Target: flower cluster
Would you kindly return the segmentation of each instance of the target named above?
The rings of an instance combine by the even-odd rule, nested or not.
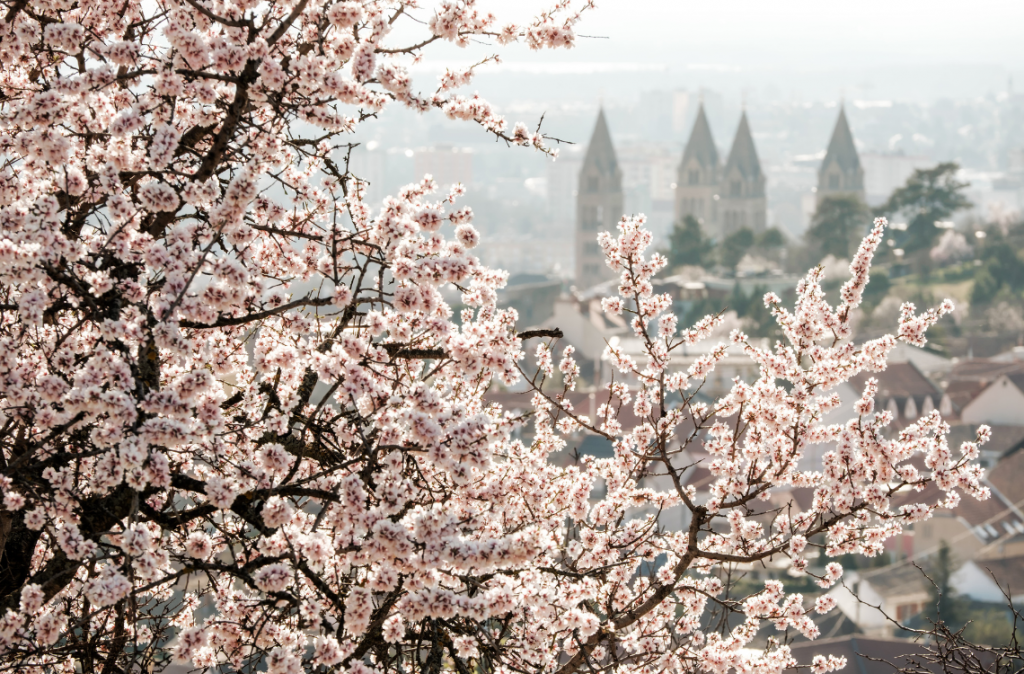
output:
[[[473,257],[480,237],[459,187],[441,196],[430,176],[373,205],[348,167],[346,134],[393,103],[471,121],[510,143],[550,151],[540,131],[508,124],[485,99],[458,93],[474,70],[448,72],[433,92],[420,93],[408,67],[435,40],[461,44],[480,36],[537,48],[570,47],[585,3],[563,1],[525,25],[501,24],[472,0],[442,1],[432,8],[398,0],[79,4],[59,1],[11,4],[0,27],[4,113],[0,120],[0,483],[4,573],[0,575],[0,663],[11,670],[63,672],[151,669],[173,660],[191,667],[294,673],[325,667],[360,674],[436,669],[559,672],[617,668],[624,672],[781,671],[794,663],[785,646],[754,653],[747,647],[763,626],[817,634],[811,615],[832,609],[827,599],[813,603],[775,583],[731,606],[743,615],[727,630],[708,627],[729,564],[788,558],[795,572],[808,571],[808,550],[824,539],[824,555],[877,554],[888,536],[967,495],[984,498],[975,458],[987,432],[955,454],[934,411],[892,439],[867,390],[847,423],[825,423],[837,385],[860,372],[881,370],[897,338],[850,343],[849,311],[859,303],[884,223],[879,222],[856,256],[838,309],[825,302],[820,268],[802,280],[794,309],[766,297],[787,339],[771,350],[757,349],[739,332],[683,370],[673,362],[678,351],[709,337],[720,321],[712,316],[683,329],[653,281],[667,260],[646,252],[653,239],[642,218],[627,218],[598,240],[620,284],[603,309],[626,318],[642,355],[612,341],[605,354],[615,376],[602,384],[589,417],[573,408],[568,394],[583,383],[574,349],[517,332],[517,312],[496,305],[508,276]],[[732,347],[755,361],[761,374],[708,406],[695,395]],[[910,305],[902,313],[898,338],[917,344],[947,306],[918,315]],[[487,396],[491,386],[524,383],[526,415],[502,409]],[[687,481],[688,446],[704,441],[711,478],[701,491]],[[768,516],[770,500],[794,486],[813,489],[813,505]],[[607,439],[611,455],[568,460],[581,428]],[[933,483],[945,496],[938,504],[916,503],[904,493]],[[805,466],[812,444],[829,447],[821,466]],[[824,587],[839,581],[842,569],[833,562],[817,580]],[[427,32],[403,47],[397,27]],[[842,664],[827,658],[812,664],[821,672]]]

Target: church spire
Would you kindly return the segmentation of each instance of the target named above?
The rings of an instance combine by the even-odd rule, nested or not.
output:
[[[766,182],[755,146],[746,112],[743,111],[728,157],[727,162],[721,174],[721,183],[719,191],[719,221],[718,234],[719,238],[727,236],[740,229],[748,228],[756,232],[764,231],[766,224],[767,207],[765,188]]]
[[[752,136],[746,112],[744,111],[737,129],[724,171],[725,176],[733,175],[733,170],[737,171],[745,181],[759,182],[762,177],[762,170]]]
[[[827,150],[826,155],[820,167],[817,194],[818,204],[827,196],[845,194],[864,198],[864,173],[844,109],[842,105]]]
[[[861,166],[859,158],[845,113],[845,109],[841,107],[840,112],[827,151],[825,159],[822,165],[823,167],[834,161],[844,171],[857,171]]]
[[[618,168],[617,159],[603,109],[603,106],[599,111],[598,117],[584,158],[584,167],[592,167],[603,173],[614,173]]]
[[[613,230],[623,212],[622,172],[619,166],[603,108],[599,112],[578,176],[577,209],[575,240],[576,286],[582,291],[613,276],[604,261],[603,253],[597,242],[598,232]]]
[[[719,156],[711,132],[702,101],[700,105],[696,119],[684,152],[680,166],[685,166],[694,161],[703,171],[716,171],[719,166]]]

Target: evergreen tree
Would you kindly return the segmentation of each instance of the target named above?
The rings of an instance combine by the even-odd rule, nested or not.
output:
[[[817,256],[823,257],[831,255],[841,259],[849,259],[855,251],[860,239],[871,225],[871,212],[861,198],[853,195],[840,194],[825,197],[818,206],[806,235],[808,243]]]
[[[676,223],[670,235],[670,249],[667,256],[670,268],[686,265],[709,266],[709,259],[714,250],[714,242],[704,234],[699,222],[691,215],[686,215],[682,221]]]
[[[972,203],[963,193],[970,183],[960,181],[955,177],[960,165],[954,162],[946,162],[929,169],[916,169],[904,185],[893,192],[885,204],[876,209],[876,214],[891,217],[901,215],[907,218],[907,229],[902,232],[894,232],[897,241],[908,253],[932,248],[942,230],[935,226],[936,222],[947,220],[958,211],[971,207]]]
[[[785,247],[787,243],[787,239],[784,233],[778,227],[772,227],[760,233],[757,237],[757,246],[762,249],[769,250],[777,250]]]
[[[755,236],[752,230],[748,228],[742,228],[726,237],[722,243],[720,251],[720,261],[722,265],[730,269],[734,269],[742,258],[755,245]]]
[[[926,614],[929,618],[936,621],[941,620],[952,627],[959,628],[964,622],[964,600],[958,596],[951,584],[951,579],[956,565],[949,545],[943,539],[938,551],[927,566],[927,571],[931,582],[929,590],[931,595],[930,607]]]

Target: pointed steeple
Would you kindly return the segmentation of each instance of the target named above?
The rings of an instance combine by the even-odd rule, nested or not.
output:
[[[819,169],[818,178],[817,200],[819,204],[829,195],[853,195],[864,199],[864,174],[847,119],[844,108],[840,107],[839,115],[824,159]]]
[[[724,171],[725,176],[732,175],[734,168],[747,181],[758,181],[762,176],[762,170],[754,143],[745,110],[744,111],[737,129]]]
[[[598,117],[586,151],[583,165],[597,168],[601,173],[612,173],[618,169],[617,159],[603,109],[600,107]]]
[[[859,158],[847,120],[845,113],[845,109],[841,107],[840,112],[827,151],[822,167],[828,166],[833,160],[844,172],[857,171],[862,167]]]
[[[596,241],[598,232],[612,230],[623,212],[622,172],[619,166],[603,108],[599,112],[578,176],[575,242],[576,284],[579,289],[586,289],[609,278],[611,273],[604,261],[603,253]]]
[[[682,158],[681,166],[685,166],[694,159],[703,170],[714,170],[718,168],[719,162],[719,157],[705,112],[703,104],[701,102],[697,116]]]

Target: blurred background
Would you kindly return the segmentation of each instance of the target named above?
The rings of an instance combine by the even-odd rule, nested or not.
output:
[[[564,142],[557,162],[525,149],[510,150],[470,124],[397,110],[360,127],[352,168],[371,182],[369,197],[375,201],[429,172],[440,184],[463,183],[484,241],[477,251],[483,261],[513,274],[509,298],[531,324],[549,319],[557,295],[583,296],[607,276],[587,258],[596,230],[612,228],[620,212],[644,215],[682,283],[705,283],[704,293],[679,291],[680,309],[690,320],[698,313],[723,307],[765,334],[772,332],[740,304],[761,286],[784,292],[810,266],[823,261],[836,280],[874,215],[886,215],[897,225],[884,244],[875,285],[860,322],[862,333],[891,323],[901,300],[928,302],[949,294],[960,307],[934,346],[952,356],[995,354],[1020,342],[1024,334],[1024,263],[1017,254],[1024,242],[1024,40],[1024,2],[864,2],[835,5],[799,0],[777,3],[738,0],[706,4],[673,0],[610,0],[584,13],[573,50],[532,52],[524,47],[502,50],[503,63],[483,66],[465,94],[479,93],[512,122],[523,121]],[[716,200],[717,212],[698,213],[681,166],[701,108],[706,114],[703,142],[713,145],[717,164],[699,181],[709,200],[729,199],[752,218],[747,222]],[[603,109],[609,149],[615,164],[597,190],[612,201],[581,196],[581,170],[596,130],[599,109]],[[425,88],[449,66],[470,65],[499,50],[483,41],[463,49],[446,45],[412,68]],[[484,3],[502,20],[524,21],[548,7],[548,2]],[[829,191],[822,173],[832,142],[853,184]],[[727,175],[738,167],[744,175],[740,191]],[[737,132],[745,112],[750,143]],[[686,214],[699,221],[687,230]]]

